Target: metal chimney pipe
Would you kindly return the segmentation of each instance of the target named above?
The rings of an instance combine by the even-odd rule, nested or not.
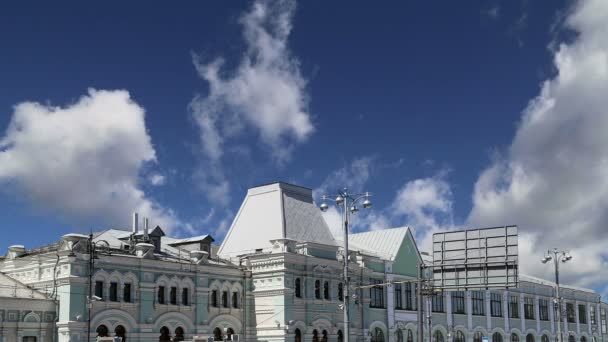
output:
[[[144,240],[148,240],[149,227],[148,224],[148,218],[144,218]]]
[[[136,213],[133,213],[133,217],[132,230],[133,234],[137,234],[138,232],[138,213],[134,212]]]

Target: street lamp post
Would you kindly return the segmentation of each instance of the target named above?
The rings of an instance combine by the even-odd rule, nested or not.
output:
[[[559,262],[565,263],[573,258],[567,251],[559,251],[556,247],[552,250],[548,250],[546,254],[541,261],[545,264],[551,260],[555,261],[554,262],[555,272],[556,294],[555,304],[557,307],[556,314],[557,312],[557,320],[558,342],[563,342],[563,338],[561,326],[562,324],[562,309],[560,293],[559,276]]]
[[[343,236],[344,241],[343,256],[344,265],[343,266],[343,275],[344,281],[343,292],[344,304],[343,308],[344,318],[344,342],[349,342],[350,332],[349,309],[349,286],[348,263],[348,256],[349,252],[348,245],[348,239],[350,214],[355,214],[359,210],[356,205],[359,200],[364,199],[362,206],[366,209],[371,208],[372,204],[369,198],[372,195],[368,192],[360,194],[353,194],[349,193],[347,188],[338,191],[334,201],[339,210],[342,210]],[[329,207],[324,201],[320,206],[321,211],[325,212]],[[329,200],[333,198],[323,194],[322,200]]]

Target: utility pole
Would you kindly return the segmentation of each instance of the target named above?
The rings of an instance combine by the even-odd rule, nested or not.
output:
[[[424,318],[423,312],[424,312],[423,308],[422,283],[422,277],[423,263],[421,262],[418,266],[418,276],[416,296],[417,298],[417,311],[418,327],[417,342],[423,342]]]
[[[559,261],[565,263],[573,258],[568,252],[564,251],[559,251],[556,247],[552,250],[548,250],[546,256],[542,259],[542,263],[546,263],[551,260],[555,261],[554,262],[555,271],[556,295],[555,304],[557,307],[556,311],[557,315],[557,332],[558,342],[563,342],[562,323],[562,305],[560,293],[559,276]]]

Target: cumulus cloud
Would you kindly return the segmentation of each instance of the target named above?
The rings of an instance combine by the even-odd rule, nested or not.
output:
[[[306,91],[306,81],[302,76],[299,69],[299,62],[291,54],[287,45],[295,9],[295,0],[268,1],[260,0],[253,3],[252,8],[239,19],[243,29],[243,36],[247,47],[237,68],[231,72],[224,70],[224,61],[221,57],[207,63],[195,55],[193,59],[198,73],[209,85],[208,95],[195,97],[190,105],[193,116],[199,128],[203,151],[209,165],[217,170],[214,174],[204,177],[211,188],[225,189],[229,184],[223,174],[221,160],[227,143],[244,133],[253,133],[259,137],[263,145],[270,150],[272,159],[281,165],[290,159],[294,147],[308,138],[314,129],[308,109],[308,97]]]
[[[121,90],[111,91],[91,89],[75,103],[63,107],[51,106],[33,102],[24,102],[16,105],[8,129],[0,140],[0,183],[30,201],[34,207],[41,210],[59,213],[70,220],[85,220],[94,219],[101,224],[128,227],[131,212],[136,211],[151,218],[151,222],[167,229],[175,228],[178,221],[174,213],[147,197],[138,184],[140,170],[144,164],[157,161],[155,152],[145,126],[144,109],[132,100],[128,92]]]
[[[156,173],[153,173],[155,174],[151,174],[148,178],[150,183],[151,184],[155,186],[161,186],[165,184],[166,179],[164,175]]]
[[[565,20],[566,28],[578,34],[572,42],[559,44],[554,54],[555,76],[543,82],[539,95],[530,102],[525,110],[513,141],[505,155],[482,172],[475,186],[469,222],[478,225],[497,225],[518,223],[521,234],[520,255],[537,261],[547,249],[555,247],[572,250],[574,257],[572,265],[564,266],[564,281],[583,286],[598,286],[608,278],[607,256],[608,234],[608,133],[608,38],[608,3],[601,0],[579,1]],[[539,262],[522,263],[522,271],[550,278],[552,270]]]

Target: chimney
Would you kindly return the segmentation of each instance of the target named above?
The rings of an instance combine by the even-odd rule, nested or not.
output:
[[[144,231],[143,235],[144,241],[147,241],[149,239],[148,232],[149,234],[148,218],[144,218]]]
[[[138,213],[134,212],[136,213],[133,213],[133,217],[132,232],[133,234],[137,234],[138,232]]]

